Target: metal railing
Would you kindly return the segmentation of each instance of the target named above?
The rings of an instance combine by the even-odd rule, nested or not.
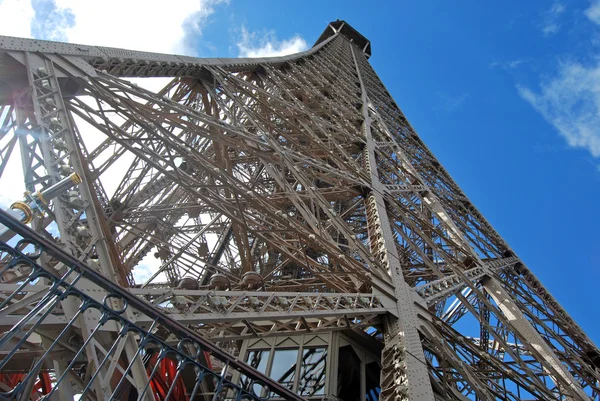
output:
[[[119,286],[65,252],[54,243],[0,210],[0,223],[16,234],[9,244],[0,241],[0,321],[15,320],[10,329],[0,334],[0,400],[75,399],[105,400],[262,400],[253,389],[261,387],[278,398],[299,400],[303,398],[252,368]],[[248,378],[250,384],[242,388],[231,380],[239,375]],[[141,315],[148,324],[143,327],[134,323]],[[42,289],[34,291],[36,285]],[[220,366],[218,373],[214,366]]]

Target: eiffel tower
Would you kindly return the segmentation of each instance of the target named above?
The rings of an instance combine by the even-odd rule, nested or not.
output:
[[[332,21],[309,51],[282,57],[245,59],[206,59],[0,36],[0,185],[5,196],[22,172],[26,192],[0,213],[0,400],[346,400],[588,400],[600,398],[600,351],[489,224],[419,138],[370,65],[371,42],[344,21]],[[152,77],[165,79],[159,90],[148,89]]]

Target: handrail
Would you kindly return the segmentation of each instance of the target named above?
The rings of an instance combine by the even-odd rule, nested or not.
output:
[[[122,325],[121,331],[136,332],[140,339],[139,346],[140,350],[149,343],[160,344],[163,353],[171,353],[177,355],[180,367],[192,363],[202,377],[208,373],[219,378],[218,386],[237,393],[236,400],[257,400],[261,398],[229,381],[221,375],[210,370],[180,349],[182,343],[193,344],[196,349],[207,352],[226,366],[236,370],[256,383],[260,383],[279,396],[287,400],[303,400],[305,399],[235,357],[225,352],[187,327],[172,319],[153,306],[145,302],[75,258],[41,235],[13,218],[6,212],[0,210],[0,222],[22,238],[21,245],[32,244],[38,249],[37,256],[27,256],[14,247],[0,241],[0,251],[10,255],[11,261],[0,269],[1,274],[21,263],[31,266],[32,270],[22,287],[43,277],[51,281],[51,288],[41,301],[47,304],[34,306],[30,313],[19,322],[16,327],[0,337],[0,350],[16,339],[15,334],[22,335],[30,323],[36,326],[44,317],[49,315],[53,307],[47,302],[59,302],[69,296],[75,296],[81,300],[84,309],[96,308],[103,314],[99,322],[114,320]],[[126,318],[125,310],[134,313],[142,313],[152,318],[156,325],[161,325],[179,340],[180,346],[176,349],[146,330],[137,326]],[[103,304],[97,301],[73,285],[82,278],[88,280],[108,292]],[[42,252],[68,267],[70,271],[61,277],[51,269],[40,266],[36,260]],[[0,303],[0,313],[17,299],[16,291]],[[118,299],[122,306],[122,310],[113,310],[106,304],[109,298]],[[0,362],[0,374],[7,361],[16,353],[18,346]],[[19,345],[26,340],[27,336],[20,340]],[[83,345],[77,354],[83,353]],[[52,351],[47,348],[46,355]]]

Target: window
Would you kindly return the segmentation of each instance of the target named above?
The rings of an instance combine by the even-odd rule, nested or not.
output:
[[[261,350],[250,350],[246,359],[248,364],[295,392],[307,397],[325,395],[327,348],[322,346],[314,347]],[[241,383],[243,387],[249,390],[258,396],[266,396],[262,385],[252,383],[247,377],[242,377]],[[270,397],[275,397],[275,394],[270,394]]]
[[[265,373],[270,353],[269,349],[264,351],[260,350],[261,351],[251,351],[247,359],[247,363],[262,373]]]
[[[327,350],[324,348],[305,348],[303,352],[300,369],[298,388],[297,392],[303,396],[324,395],[325,387],[325,373]]]
[[[296,370],[298,349],[275,349],[274,355],[269,377],[279,382],[290,389],[293,388]]]
[[[248,355],[247,362],[248,364],[262,373],[266,373],[266,370],[269,359],[270,354],[270,350],[259,350],[257,351],[250,351]],[[263,386],[259,384],[251,384],[251,380],[247,376],[242,376],[240,381],[241,387],[252,393],[257,396],[262,397],[264,396]]]

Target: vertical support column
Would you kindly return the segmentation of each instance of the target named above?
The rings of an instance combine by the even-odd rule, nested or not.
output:
[[[29,91],[16,100],[18,122],[37,138],[29,144],[25,138],[20,139],[24,172],[28,189],[33,189],[33,179],[42,177],[33,177],[35,153],[43,162],[43,167],[46,173],[46,178],[52,185],[75,170],[83,180],[78,189],[78,195],[82,201],[79,206],[74,206],[64,197],[59,196],[53,200],[55,219],[64,245],[75,257],[84,258],[95,248],[102,274],[114,280],[120,275],[114,268],[118,256],[112,252],[107,240],[107,230],[102,225],[103,214],[98,211],[98,203],[94,195],[86,165],[78,148],[77,143],[64,102],[53,62],[36,54],[24,53],[24,62],[29,84]],[[137,358],[131,372],[139,392],[147,383],[147,376],[141,358]],[[90,317],[90,313],[84,313],[79,323],[82,337],[87,340],[92,334],[92,329],[96,324]],[[95,346],[91,343],[85,348],[91,369],[99,369],[99,361],[104,358],[99,355]],[[111,396],[110,386],[104,387],[100,386],[101,380],[96,380],[94,388],[99,399]],[[127,334],[126,355],[135,355],[138,348],[133,335]],[[64,312],[71,311],[73,316],[79,307],[66,300],[63,304]],[[104,349],[109,349],[116,337],[116,333],[103,339]],[[116,300],[110,299],[111,307],[116,310],[121,309]],[[67,390],[61,392],[61,398],[68,399]],[[153,401],[153,395],[147,392],[145,399]],[[115,372],[101,372],[108,378]],[[86,219],[82,220],[84,212]]]
[[[327,381],[325,389],[325,393],[332,399],[337,399],[338,391],[338,373],[339,345],[340,343],[338,331],[329,332],[329,340],[327,361],[326,368],[326,379]]]
[[[441,202],[433,192],[429,191],[423,199],[436,215],[449,229],[448,233],[451,238],[462,246],[462,252],[473,259],[483,270],[487,275],[481,282],[485,290],[483,294],[484,298],[479,299],[483,315],[479,317],[481,324],[480,344],[487,349],[487,342],[489,338],[489,333],[482,322],[489,320],[490,312],[488,308],[487,292],[498,305],[504,316],[514,328],[525,342],[525,346],[538,352],[541,356],[540,362],[545,370],[558,373],[550,376],[565,394],[570,394],[570,399],[589,399],[578,382],[561,362],[558,357],[521,311],[510,295],[493,276],[489,266],[484,263],[463,233],[448,215]],[[402,159],[409,170],[425,185],[419,174],[411,165],[406,155],[401,148],[396,148],[397,155]],[[390,139],[393,139],[383,121],[382,125]]]
[[[397,300],[398,318],[388,316],[385,326],[385,344],[382,355],[381,391],[380,400],[433,400],[434,396],[423,350],[417,328],[418,322],[411,289],[404,279],[391,225],[387,213],[383,195],[385,189],[379,179],[374,151],[375,145],[370,128],[371,120],[369,113],[367,93],[353,46],[349,44],[351,49],[362,92],[363,133],[366,141],[365,154],[365,163],[371,178],[371,192],[366,198],[369,235],[374,257],[388,267]]]

